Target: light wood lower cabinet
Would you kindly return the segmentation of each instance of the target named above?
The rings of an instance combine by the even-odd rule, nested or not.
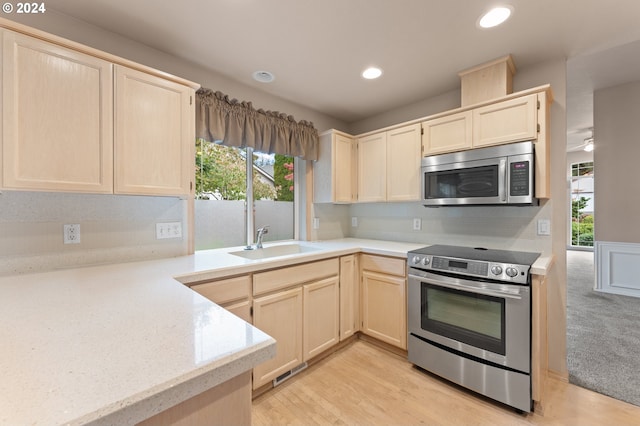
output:
[[[355,334],[360,329],[359,324],[359,316],[360,294],[358,278],[358,255],[348,255],[340,258],[340,339],[341,341]]]
[[[339,260],[335,258],[316,262],[288,267],[254,274],[253,279],[253,295],[254,325],[271,336],[276,340],[276,357],[254,368],[253,389],[260,387],[339,342]]]
[[[532,399],[538,403],[543,402],[548,370],[548,348],[547,325],[547,281],[546,276],[536,275],[532,275],[532,361],[532,370],[531,374],[532,380]]]
[[[251,310],[251,303],[250,299],[251,293],[251,276],[249,275],[235,277],[191,285],[191,289],[195,291],[241,318],[247,322],[252,323]]]
[[[369,255],[361,255],[362,305],[362,332],[379,340],[405,350],[407,346],[406,289],[405,260]]]
[[[256,389],[295,367],[303,362],[303,342],[302,305],[303,291],[301,287],[290,289],[254,299],[254,325],[272,337],[276,340],[276,356],[255,367],[253,371],[253,389]]]
[[[303,361],[307,361],[338,343],[339,339],[340,307],[339,278],[337,275],[311,284],[303,285]]]

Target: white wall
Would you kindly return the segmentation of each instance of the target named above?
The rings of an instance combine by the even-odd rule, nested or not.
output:
[[[594,173],[598,176],[595,180],[595,217],[597,222],[595,228],[595,239],[599,241],[640,243],[640,229],[637,225],[637,221],[640,216],[640,194],[637,183],[638,158],[640,160],[640,81],[595,91],[594,96]]]

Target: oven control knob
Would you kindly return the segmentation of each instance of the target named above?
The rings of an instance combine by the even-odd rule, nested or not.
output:
[[[418,256],[414,256],[412,260],[412,263],[415,264],[419,264],[420,260],[420,257]]]
[[[494,265],[493,267],[492,265],[491,272],[495,275],[501,275],[503,270],[502,271],[502,267],[498,265]]]
[[[430,261],[428,257],[426,257],[422,259],[421,263],[425,266],[429,265]]]
[[[507,267],[505,271],[506,273],[509,277],[513,277],[517,276],[519,272],[517,268],[511,267]]]

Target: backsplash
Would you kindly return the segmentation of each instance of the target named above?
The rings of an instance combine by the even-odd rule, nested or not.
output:
[[[320,221],[320,228],[317,232],[319,239],[348,237],[434,244],[446,244],[540,252],[551,254],[551,236],[537,236],[537,219],[550,219],[551,213],[551,201],[546,201],[544,205],[532,207],[510,207],[480,206],[425,208],[419,203],[387,203],[355,204],[344,206],[315,205],[315,213]],[[416,218],[421,222],[421,230],[413,230],[413,223]],[[339,212],[347,217],[339,218],[335,207],[348,208],[348,212],[343,210]],[[352,217],[357,218],[357,227],[350,226]],[[342,235],[333,235],[342,231]]]
[[[153,197],[6,191],[0,194],[0,275],[45,271],[63,268],[177,256],[187,253],[186,200],[172,197]],[[156,240],[156,226],[157,222],[178,222],[182,224],[183,238]],[[63,224],[80,224],[80,244],[63,244]]]

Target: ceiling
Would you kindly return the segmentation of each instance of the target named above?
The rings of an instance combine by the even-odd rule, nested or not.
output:
[[[183,0],[179,2],[159,2],[155,0],[47,0],[47,7],[221,73],[235,80],[349,123],[459,88],[457,72],[510,53],[519,68],[553,59],[568,58],[568,137],[570,150],[581,144],[592,126],[592,90],[638,79],[640,68],[640,0],[503,0],[237,0]],[[488,30],[478,29],[476,23],[481,14],[496,4],[511,5],[514,11],[511,18],[502,26]],[[381,67],[385,73],[377,80],[364,80],[359,75],[369,64]],[[271,71],[276,80],[267,84],[254,81],[251,74],[259,70]]]

